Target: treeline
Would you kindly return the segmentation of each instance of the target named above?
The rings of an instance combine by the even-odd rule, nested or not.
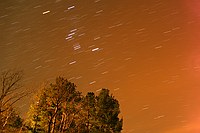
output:
[[[113,95],[111,95],[108,89],[101,89],[97,96],[94,92],[89,92],[85,95],[76,89],[76,86],[63,77],[57,77],[54,83],[49,84],[42,87],[36,94],[28,112],[28,117],[24,120],[17,114],[12,105],[29,93],[23,91],[19,93],[20,88],[19,83],[22,77],[20,72],[7,71],[2,73],[1,78],[0,108],[0,132],[19,132],[42,133],[120,133],[122,130],[123,120],[119,116],[120,112],[119,103],[117,99],[115,99]]]

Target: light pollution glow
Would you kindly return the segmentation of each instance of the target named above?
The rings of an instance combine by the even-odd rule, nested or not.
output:
[[[97,0],[50,0],[46,1],[42,0],[34,0],[30,1],[22,0],[6,0],[1,2],[0,7],[2,11],[0,14],[0,68],[3,69],[16,67],[24,70],[25,74],[24,84],[26,88],[36,89],[44,81],[53,81],[55,77],[60,75],[66,77],[77,85],[79,90],[84,92],[91,91],[95,92],[104,87],[110,89],[114,96],[119,99],[123,118],[124,118],[124,133],[193,133],[200,132],[199,120],[200,112],[200,51],[200,2],[197,0]],[[20,105],[22,111],[26,112],[29,104],[30,99],[26,98]]]

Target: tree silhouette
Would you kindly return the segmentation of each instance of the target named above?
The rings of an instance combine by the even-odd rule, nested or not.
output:
[[[50,133],[83,133],[120,133],[122,129],[122,119],[119,119],[119,115],[120,111],[118,102],[113,96],[109,94],[109,89],[102,89],[99,94],[100,95],[95,96],[94,92],[88,92],[84,97],[80,92],[76,90],[76,86],[63,77],[56,78],[56,82],[47,86],[43,87],[36,97],[34,102],[31,106],[29,112],[28,125],[30,129],[33,133],[45,132]]]
[[[21,90],[21,87],[20,82],[22,79],[23,74],[22,71],[6,70],[7,71],[3,71],[0,76],[0,131],[3,132],[7,126],[7,123],[8,125],[10,119],[15,117],[12,117],[14,112],[13,111],[13,105],[22,98],[26,96],[27,94],[26,92]]]
[[[75,123],[75,119],[77,119],[77,114],[81,108],[80,107],[79,102],[81,101],[81,97],[80,92],[76,91],[75,85],[67,80],[61,77],[58,77],[55,84],[50,84],[50,86],[42,88],[42,90],[36,99],[36,103],[32,104],[29,113],[29,120],[30,128],[31,126],[33,132],[38,132],[42,131],[50,133],[71,131]]]

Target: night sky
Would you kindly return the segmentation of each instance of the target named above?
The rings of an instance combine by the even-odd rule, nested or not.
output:
[[[99,88],[106,88],[110,89],[114,96],[120,101],[121,115],[124,119],[124,128],[123,133],[200,133],[200,46],[199,42],[200,38],[200,1],[196,0],[0,0],[0,70],[14,68],[24,70],[24,89],[36,90],[45,81],[53,82],[57,76],[64,76],[77,85],[77,89],[85,93],[88,91],[98,92]],[[26,98],[19,107],[22,111],[26,112],[30,102],[30,98]]]

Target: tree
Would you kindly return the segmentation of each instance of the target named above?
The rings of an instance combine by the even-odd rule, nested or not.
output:
[[[3,131],[8,123],[9,123],[8,120],[10,120],[12,115],[13,115],[13,105],[22,98],[27,95],[27,93],[21,90],[21,87],[20,82],[22,79],[23,74],[22,71],[6,70],[7,71],[3,71],[0,76],[0,112],[0,131],[3,132]]]
[[[97,125],[96,121],[97,123],[96,118],[97,120],[96,111],[97,113],[96,107],[96,103],[97,103],[95,95],[93,92],[88,92],[86,96],[84,97],[84,101],[82,102],[84,102],[83,106],[85,114],[85,119],[84,121],[87,133],[95,131],[94,130],[96,125]]]
[[[121,132],[122,128],[123,120],[121,119],[119,119],[119,112],[120,114],[119,104],[117,100],[111,95],[109,95],[109,90],[107,89],[102,89],[100,93],[97,97],[97,116],[98,120],[101,124],[100,123],[100,127],[98,127],[101,132],[110,133],[117,133]]]
[[[39,95],[37,96],[36,101],[35,103],[31,105],[31,108],[29,112],[29,124],[32,130],[32,132],[41,132],[41,131],[50,133],[59,132],[67,132],[65,131],[72,132],[76,132],[70,128],[74,128],[77,123],[75,121],[78,115],[80,108],[81,110],[79,103],[81,100],[81,93],[76,90],[76,86],[72,83],[68,81],[68,80],[61,77],[57,77],[55,83],[43,88]]]
[[[83,96],[80,92],[76,90],[76,86],[63,77],[57,77],[55,83],[44,87],[42,87],[41,91],[37,95],[33,104],[30,106],[28,122],[29,128],[33,133],[45,132],[50,133],[58,133],[56,132],[63,133],[120,133],[122,129],[122,119],[119,119],[119,113],[120,113],[118,101],[110,94],[108,89],[102,89],[97,97],[93,92],[88,92],[86,96]]]
[[[86,113],[85,118],[85,125],[87,128],[87,132],[94,133],[120,133],[122,129],[123,121],[122,119],[119,119],[119,112],[120,114],[119,104],[117,100],[111,95],[109,94],[109,90],[107,89],[102,89],[97,97],[95,94],[91,92],[88,92],[85,98],[85,103],[84,105]]]

